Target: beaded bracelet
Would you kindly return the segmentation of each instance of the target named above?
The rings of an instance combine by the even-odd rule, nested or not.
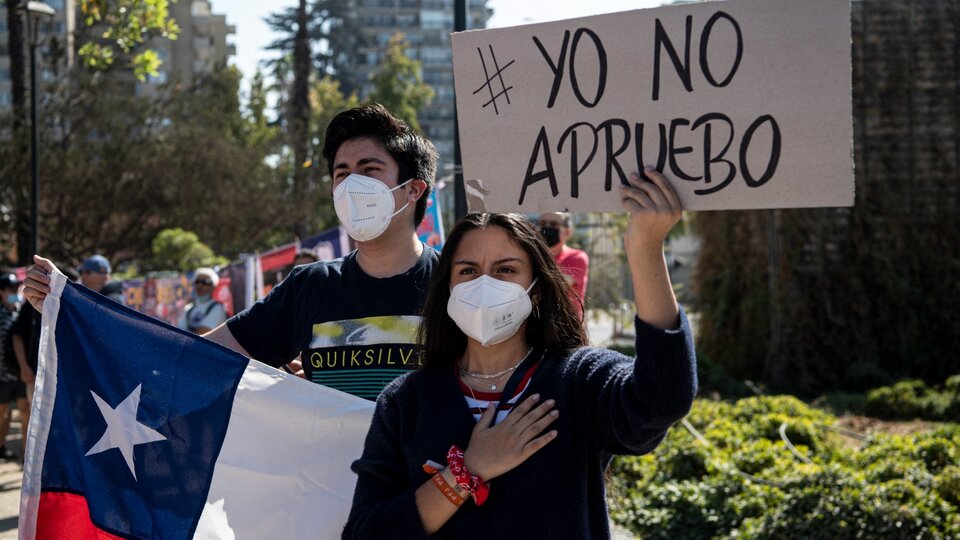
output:
[[[464,453],[455,445],[450,448],[447,455],[448,468],[455,478],[458,487],[465,491],[469,491],[473,498],[477,506],[483,505],[489,495],[489,487],[483,480],[469,471],[464,464]]]

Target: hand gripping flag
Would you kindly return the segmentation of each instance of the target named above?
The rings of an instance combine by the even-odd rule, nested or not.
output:
[[[52,274],[51,293],[44,299],[39,368],[28,436],[20,515],[20,538],[337,538],[348,515],[355,481],[348,464],[360,454],[374,404],[370,402],[290,376],[203,339],[162,324],[80,286],[69,284],[61,273]]]

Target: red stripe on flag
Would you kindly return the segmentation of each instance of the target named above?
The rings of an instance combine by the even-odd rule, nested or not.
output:
[[[120,537],[105,532],[95,526],[91,521],[88,506],[85,497],[71,493],[55,492],[43,492],[40,497],[37,520],[36,539],[41,540],[52,539],[74,539],[121,540]]]

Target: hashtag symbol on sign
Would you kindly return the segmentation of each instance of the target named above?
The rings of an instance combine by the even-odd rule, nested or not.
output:
[[[477,47],[484,73],[485,83],[473,92],[474,95],[486,88],[490,96],[490,100],[483,104],[483,108],[492,104],[496,114],[500,114],[497,104],[497,99],[503,96],[510,105],[510,100],[508,91],[513,89],[513,86],[507,87],[503,78],[503,72],[516,61],[512,60],[501,68],[498,64],[492,45],[488,45],[490,52],[490,58],[496,71],[491,75],[488,70],[485,58],[481,49]],[[500,91],[495,94],[493,84],[495,79],[499,81]]]

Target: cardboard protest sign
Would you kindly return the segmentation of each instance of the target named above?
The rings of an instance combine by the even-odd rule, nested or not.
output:
[[[850,206],[854,203],[850,13],[849,0],[728,0],[624,12],[549,23],[456,33],[452,37],[459,130],[468,203],[471,211],[589,211],[622,210],[617,185],[648,164],[662,170],[676,188],[686,210]]]

